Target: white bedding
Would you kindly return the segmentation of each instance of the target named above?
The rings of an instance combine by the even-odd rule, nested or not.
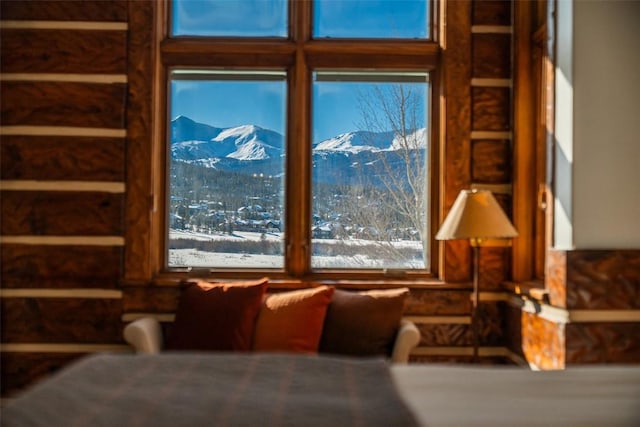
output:
[[[493,427],[538,426],[587,427],[640,426],[640,366],[587,365],[556,371],[533,371],[516,367],[488,367],[464,365],[392,365],[391,371],[401,395],[421,424],[430,427],[445,427],[489,426]]]

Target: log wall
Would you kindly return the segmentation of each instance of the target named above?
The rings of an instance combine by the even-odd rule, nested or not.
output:
[[[85,354],[101,351],[130,351],[120,336],[125,323],[150,312],[169,324],[176,302],[177,288],[147,284],[130,286],[137,278],[127,277],[127,286],[123,286],[124,263],[148,263],[148,258],[135,259],[150,244],[148,235],[128,235],[127,217],[137,222],[148,221],[150,183],[138,178],[150,175],[127,168],[127,158],[153,158],[144,141],[151,137],[152,86],[145,72],[153,66],[147,27],[153,24],[153,1],[1,1],[0,55],[1,155],[0,195],[2,199],[0,273],[2,395],[8,395]],[[444,211],[448,210],[460,189],[472,187],[492,189],[507,212],[511,210],[512,149],[511,100],[511,1],[454,1],[448,6],[447,49],[442,57],[443,83],[447,89],[445,129]],[[471,256],[466,242],[444,243],[443,285],[414,287],[404,316],[416,322],[423,336],[419,347],[412,356],[413,361],[468,361],[471,355],[470,309]],[[510,276],[510,250],[505,247],[488,247],[481,250],[481,354],[490,364],[509,360],[502,311],[507,296],[500,284]],[[145,200],[140,211],[126,213],[132,199]],[[153,167],[150,161],[135,165],[143,171]]]
[[[0,261],[2,280],[0,305],[2,329],[1,333],[2,395],[6,395],[84,355],[98,351],[130,351],[122,342],[122,292],[120,288],[124,247],[125,167],[127,92],[127,58],[128,6],[125,0],[111,1],[10,1],[1,3],[0,145],[1,249]]]

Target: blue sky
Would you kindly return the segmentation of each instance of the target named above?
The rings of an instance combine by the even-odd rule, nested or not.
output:
[[[227,80],[204,82],[200,80],[176,81],[172,84],[171,117],[185,115],[199,122],[218,127],[230,127],[245,124],[255,124],[284,134],[286,127],[286,81],[236,82]],[[314,36],[319,37],[426,37],[427,6],[424,0],[323,0],[316,3],[314,14]],[[180,35],[235,36],[266,36],[287,37],[287,5],[285,0],[183,0],[174,2],[174,34]],[[334,83],[324,82],[314,86],[313,143],[347,132],[357,130],[362,120],[358,103],[358,93],[366,89],[361,83]]]
[[[285,134],[286,126],[286,81],[235,82],[231,81],[206,81],[183,80],[173,82],[171,100],[171,118],[183,115],[201,123],[205,123],[217,127],[224,128],[248,124],[253,124]],[[369,93],[371,86],[366,83],[351,83],[321,82],[313,85],[312,143],[317,143],[340,134],[361,129],[362,119],[359,97],[363,94]]]
[[[424,0],[315,0],[313,12],[314,37],[368,37],[423,38],[427,36],[428,1]],[[173,33],[177,35],[261,36],[287,37],[287,4],[286,0],[173,0]]]

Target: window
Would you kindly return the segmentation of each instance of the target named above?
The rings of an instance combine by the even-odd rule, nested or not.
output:
[[[311,264],[313,268],[372,268],[423,269],[427,267],[428,253],[427,211],[428,179],[426,158],[428,143],[425,120],[428,95],[428,73],[340,72],[318,71],[313,74],[313,188],[312,255]]]
[[[170,31],[160,43],[160,58],[165,74],[166,126],[164,134],[167,171],[163,209],[164,248],[160,263],[167,272],[193,268],[235,272],[265,270],[272,276],[294,277],[338,274],[374,276],[388,274],[430,276],[434,253],[431,222],[434,192],[433,120],[432,95],[438,71],[439,48],[432,36],[432,7],[428,0],[340,2],[173,0],[167,10]]]
[[[175,69],[170,74],[169,98],[170,102],[169,202],[168,267],[219,267],[283,268],[283,242],[284,194],[286,147],[285,143],[286,73],[274,71],[243,71],[193,70]]]

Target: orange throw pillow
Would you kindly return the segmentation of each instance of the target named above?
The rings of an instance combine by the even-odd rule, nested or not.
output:
[[[331,303],[328,308],[319,351],[333,354],[362,356],[391,355],[392,350],[403,313],[405,301],[409,293],[408,287],[398,289],[375,290],[359,292],[336,290]]]
[[[314,288],[271,294],[265,298],[259,314],[254,337],[253,351],[308,353],[317,353],[327,309],[335,289],[329,286],[320,286]]]
[[[224,283],[210,283],[202,281],[188,283],[181,290],[179,303],[174,323],[171,329],[166,347],[167,350],[222,351],[250,351],[256,321],[268,283],[267,277],[260,280]]]

